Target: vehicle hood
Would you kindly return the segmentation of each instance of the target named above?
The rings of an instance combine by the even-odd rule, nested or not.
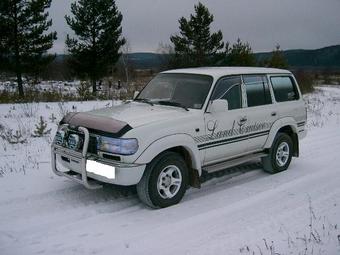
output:
[[[153,122],[159,122],[163,120],[175,119],[186,115],[191,112],[189,112],[184,109],[176,107],[157,105],[156,104],[152,106],[148,104],[144,103],[134,102],[128,102],[120,105],[107,108],[104,108],[87,112],[87,114],[109,118],[125,122],[133,128],[140,126],[149,124]]]

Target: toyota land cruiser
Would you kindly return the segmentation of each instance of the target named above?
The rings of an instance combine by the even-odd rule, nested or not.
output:
[[[200,177],[203,171],[211,173],[256,159],[261,159],[265,171],[273,174],[287,169],[293,157],[299,157],[299,140],[306,136],[306,108],[297,83],[292,73],[286,70],[263,68],[229,67],[212,68],[197,68],[173,70],[160,73],[146,85],[144,89],[132,100],[117,106],[81,113],[69,113],[61,121],[52,146],[52,169],[58,175],[68,177],[91,189],[100,188],[102,183],[109,183],[119,185],[137,185],[137,192],[141,200],[150,207],[159,208],[174,205],[181,200],[188,186],[200,187]]]

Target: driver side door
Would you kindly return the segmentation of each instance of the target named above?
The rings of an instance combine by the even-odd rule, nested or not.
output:
[[[245,104],[242,94],[243,87],[242,83],[241,76],[229,76],[219,80],[214,89],[210,102],[217,99],[227,100],[228,104],[228,109],[220,112],[209,112],[209,106],[207,111],[204,116],[206,132],[206,137],[205,142],[199,145],[199,149],[205,151],[205,165],[216,163],[248,152],[247,146],[248,140],[242,133],[241,129],[247,120],[245,116],[247,109],[243,107]]]

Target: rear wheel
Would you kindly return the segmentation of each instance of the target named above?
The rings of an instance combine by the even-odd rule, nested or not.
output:
[[[263,167],[265,171],[273,174],[276,173],[286,170],[289,166],[292,158],[293,148],[293,144],[292,140],[290,136],[284,133],[278,133],[271,148],[267,157],[262,158],[262,161]]]
[[[148,164],[141,180],[137,185],[137,192],[139,197],[144,203],[153,208],[164,208],[179,203],[185,193],[188,181],[188,170],[183,158],[179,154],[172,152],[165,152],[158,156],[149,164]]]

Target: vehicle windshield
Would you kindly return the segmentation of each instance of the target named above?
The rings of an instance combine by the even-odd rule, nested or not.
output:
[[[140,101],[148,102],[154,104],[161,104],[174,106],[186,108],[198,109],[202,108],[209,91],[212,84],[213,78],[206,75],[190,74],[161,73],[163,74],[158,74],[155,78],[151,80],[148,84],[141,92],[135,100]]]

